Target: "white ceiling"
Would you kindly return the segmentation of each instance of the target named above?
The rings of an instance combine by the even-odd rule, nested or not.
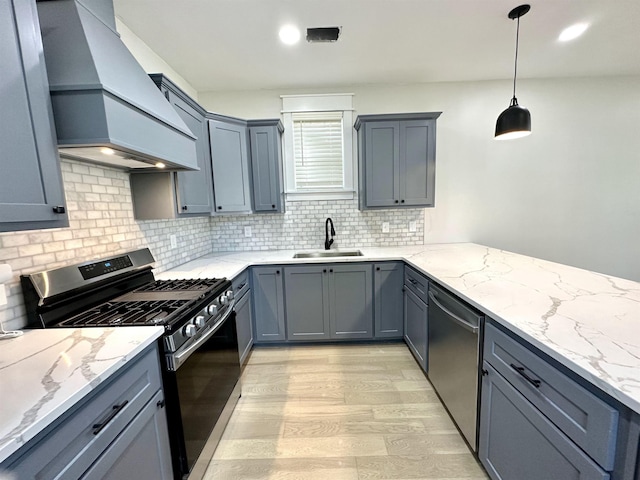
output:
[[[141,0],[114,0],[116,15],[137,35],[199,91],[211,91],[322,87],[375,84],[400,84],[429,82],[483,80],[512,78],[516,22],[507,18],[508,12],[520,3],[515,0]],[[537,78],[612,75],[640,75],[640,0],[532,0],[530,12],[520,20],[520,48],[518,78]],[[330,44],[308,44],[304,39],[304,28],[341,25],[342,34],[338,42]],[[278,40],[278,30],[283,23],[294,23],[303,30],[303,40],[295,46],[285,46]],[[560,43],[556,39],[563,28],[577,22],[589,22],[591,26],[583,36],[569,43]]]

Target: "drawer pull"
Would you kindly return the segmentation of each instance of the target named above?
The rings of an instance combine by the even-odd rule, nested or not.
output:
[[[419,282],[414,279],[410,278],[409,280],[412,285],[417,285],[418,283]]]
[[[246,286],[246,282],[245,282],[241,284],[237,287],[236,291],[240,291],[241,290]]]
[[[524,367],[519,367],[513,364],[513,363],[509,365],[526,380],[535,387],[539,388],[541,384],[541,380],[535,379],[534,379],[528,375],[527,374]]]
[[[126,400],[119,405],[113,405],[111,413],[107,417],[107,418],[100,423],[92,425],[94,435],[98,434],[105,428],[107,424],[111,422],[116,415],[128,404],[128,400]]]

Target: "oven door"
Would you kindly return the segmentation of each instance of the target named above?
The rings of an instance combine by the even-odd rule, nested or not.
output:
[[[224,320],[208,331],[184,352],[177,352],[172,357],[172,363],[175,367],[175,371],[165,371],[165,384],[174,470],[177,479],[184,478],[192,471],[227,403],[235,392],[240,376],[240,368],[235,317],[235,311],[230,310],[225,316]],[[202,460],[197,463],[209,462],[210,458]]]

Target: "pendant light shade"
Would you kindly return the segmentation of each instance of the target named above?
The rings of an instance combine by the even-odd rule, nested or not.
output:
[[[511,19],[517,19],[516,49],[515,58],[513,89],[513,95],[509,107],[500,114],[496,123],[495,138],[499,140],[513,139],[528,136],[531,132],[531,116],[529,110],[519,105],[515,94],[516,88],[519,35],[519,19],[530,10],[530,5],[525,4],[515,8],[509,12],[508,17]]]

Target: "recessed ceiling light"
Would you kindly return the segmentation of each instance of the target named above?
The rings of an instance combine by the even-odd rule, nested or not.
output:
[[[587,29],[589,25],[586,23],[578,23],[564,29],[559,36],[558,40],[563,42],[572,40],[582,35]]]
[[[155,167],[161,169],[165,168],[166,165],[165,164],[161,162],[157,162],[155,165]]]
[[[292,25],[285,25],[280,29],[279,34],[280,40],[284,43],[288,45],[292,45],[298,42],[300,38],[300,30],[296,27]]]
[[[112,149],[108,147],[102,147],[100,150],[101,153],[105,155],[114,155],[115,153],[116,152]]]

